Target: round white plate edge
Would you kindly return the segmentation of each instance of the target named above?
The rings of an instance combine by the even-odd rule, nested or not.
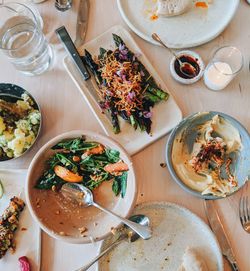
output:
[[[169,45],[173,48],[178,49],[184,49],[189,48],[196,47],[203,44],[207,43],[214,39],[223,32],[228,25],[230,23],[236,12],[240,2],[240,0],[236,0],[235,3],[235,8],[231,15],[228,19],[218,31],[208,38],[203,41],[198,42],[185,45],[180,45],[172,47],[173,46]],[[124,11],[122,7],[121,1],[124,1],[122,0],[117,0],[117,4],[119,12],[120,12],[121,16],[130,29],[140,37],[145,40],[155,45],[161,46],[160,44],[141,32],[132,24],[127,16]]]
[[[207,224],[197,215],[187,208],[181,205],[175,203],[162,201],[155,201],[151,202],[147,202],[141,203],[135,206],[134,211],[131,213],[133,214],[143,208],[151,207],[154,205],[166,208],[170,207],[175,208],[179,211],[183,211],[183,212],[187,213],[187,215],[193,218],[197,224],[201,224],[204,230],[209,234],[211,239],[213,239],[214,242],[220,255],[218,253],[218,264],[220,269],[217,271],[222,271],[224,270],[224,266],[222,252],[219,244],[217,239],[215,235]],[[98,254],[100,254],[105,241],[104,239],[101,243],[100,248],[99,246]],[[99,266],[99,261],[98,264],[96,268],[96,271],[102,271]]]

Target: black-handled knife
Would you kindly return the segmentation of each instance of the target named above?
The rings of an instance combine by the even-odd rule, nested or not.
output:
[[[62,26],[54,31],[56,32],[56,33],[63,44],[66,50],[67,50],[82,76],[83,76],[84,80],[88,80],[91,76],[81,58],[72,40],[65,27],[66,26]]]

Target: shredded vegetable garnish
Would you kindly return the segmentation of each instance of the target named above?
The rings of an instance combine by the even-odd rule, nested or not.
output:
[[[89,52],[85,50],[85,55],[83,59],[93,73],[98,86],[98,92],[100,99],[99,103],[102,110],[110,114],[112,120],[113,130],[115,134],[120,132],[119,116],[134,127],[134,129],[140,128],[141,131],[145,131],[149,134],[151,133],[152,115],[151,108],[157,103],[164,100],[167,100],[169,95],[161,89],[159,87],[153,78],[144,66],[138,59],[139,55],[131,52],[120,37],[114,34],[113,33],[113,38],[116,45],[116,50],[106,50],[100,47],[100,53],[97,57],[93,57]]]
[[[103,99],[106,99],[106,96],[112,96],[115,100],[115,105],[119,111],[124,110],[129,114],[136,109],[142,109],[142,103],[143,95],[146,89],[142,89],[141,83],[142,81],[141,75],[138,71],[134,71],[133,67],[131,62],[124,62],[122,63],[116,60],[113,52],[111,55],[104,59],[102,64],[101,73],[103,79],[106,80],[106,86],[102,85],[100,89],[100,94]]]

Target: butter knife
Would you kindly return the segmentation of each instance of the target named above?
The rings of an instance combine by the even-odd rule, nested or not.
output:
[[[226,234],[219,216],[217,211],[212,200],[204,200],[204,205],[206,213],[210,226],[217,238],[221,248],[223,257],[224,255],[231,265],[233,271],[238,271],[240,270],[237,264],[235,256],[231,247],[231,245]]]
[[[87,30],[88,21],[89,11],[89,0],[80,0],[77,17],[76,32],[76,39],[74,43],[77,48],[81,46],[84,42]]]

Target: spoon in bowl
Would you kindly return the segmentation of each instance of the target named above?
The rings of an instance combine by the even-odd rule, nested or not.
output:
[[[169,50],[171,54],[175,57],[178,62],[180,66],[180,71],[186,76],[190,78],[192,78],[196,76],[197,75],[197,71],[195,67],[192,65],[190,63],[181,61],[180,59],[173,50],[166,45],[155,32],[154,34],[153,32],[152,37],[153,39],[159,43],[164,47]]]
[[[76,270],[77,271],[85,271],[87,270],[96,262],[111,250],[125,240],[130,242],[134,242],[140,238],[140,236],[136,233],[127,228],[120,233],[120,234],[116,240],[116,241],[113,242],[104,250],[90,262],[88,264],[81,268]],[[144,215],[139,214],[137,215],[132,216],[128,219],[139,224],[143,226],[149,226],[149,222],[150,222],[148,217]]]
[[[149,226],[147,226],[141,225],[129,220],[122,217],[105,208],[101,206],[95,202],[94,201],[92,191],[80,184],[74,183],[67,183],[62,186],[61,191],[64,197],[76,202],[81,206],[85,207],[92,206],[93,206],[114,217],[115,217],[134,231],[142,238],[144,239],[148,239],[152,236],[152,232]]]

